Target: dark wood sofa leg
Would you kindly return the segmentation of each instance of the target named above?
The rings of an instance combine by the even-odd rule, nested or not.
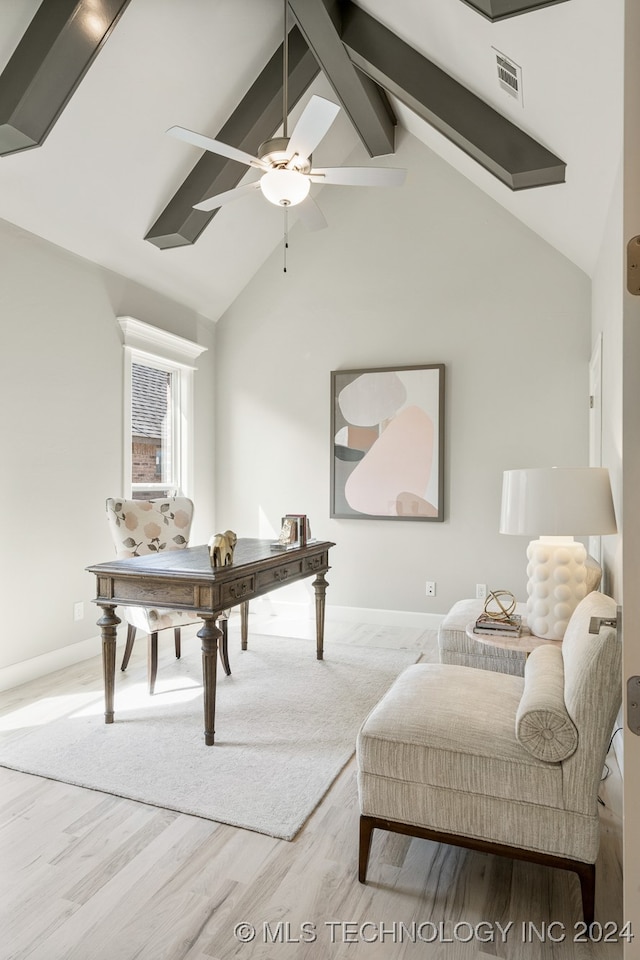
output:
[[[596,869],[595,864],[589,864],[585,863],[576,870],[579,877],[582,897],[583,917],[585,922],[588,926],[593,923],[595,911],[595,877]]]
[[[359,863],[358,878],[360,883],[365,883],[371,844],[374,828],[374,823],[373,819],[361,814],[360,821],[359,858]]]
[[[377,828],[412,837],[418,837],[440,843],[459,846],[485,853],[522,860],[576,873],[580,882],[583,917],[588,928],[594,921],[595,901],[596,865],[535,851],[526,850],[491,841],[438,831],[433,829],[392,821],[385,819],[360,815],[359,868],[358,878],[361,883],[365,883],[373,831]]]

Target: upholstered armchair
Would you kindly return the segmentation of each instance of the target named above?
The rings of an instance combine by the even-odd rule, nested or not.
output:
[[[592,922],[594,914],[595,866],[599,843],[598,789],[611,732],[621,700],[621,645],[614,626],[591,624],[592,618],[616,619],[616,604],[612,599],[594,591],[582,600],[570,620],[561,649],[546,645],[534,650],[526,661],[524,677],[450,664],[418,663],[405,670],[362,725],[357,743],[360,832],[359,880],[365,882],[373,830],[381,829],[558,867],[579,874],[585,923]]]
[[[108,498],[106,502],[108,523],[118,560],[162,552],[185,549],[188,545],[194,509],[193,502],[184,496],[144,500]],[[148,675],[149,693],[154,694],[158,662],[158,632],[173,627],[176,658],[181,656],[181,627],[200,621],[196,614],[170,609],[121,605],[120,609],[128,624],[127,639],[121,667],[122,671],[126,670],[132,652],[137,629],[149,634]],[[220,644],[220,657],[226,673],[230,674],[227,646],[227,620],[221,619],[222,637]]]

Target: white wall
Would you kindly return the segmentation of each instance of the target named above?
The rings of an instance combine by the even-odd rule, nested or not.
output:
[[[318,198],[330,228],[311,234],[296,226],[291,232],[288,273],[283,276],[280,251],[271,257],[217,325],[217,429],[216,514],[220,525],[246,536],[271,535],[285,512],[308,512],[315,536],[334,541],[328,601],[332,605],[444,613],[456,599],[473,594],[478,581],[525,596],[525,540],[498,534],[502,470],[517,467],[588,463],[588,363],[590,355],[590,282],[582,272],[410,136],[404,134],[391,164],[409,167],[408,183],[401,190],[325,188]],[[446,365],[445,523],[329,519],[330,375],[331,369],[412,364],[442,362]],[[436,598],[425,598],[426,579],[438,581]]]
[[[620,170],[614,187],[597,265],[592,284],[592,344],[602,333],[602,465],[609,469],[618,525],[622,531],[622,305],[623,282],[622,205],[622,171]],[[603,560],[607,593],[621,600],[622,576],[622,542],[619,536],[603,537]]]
[[[622,444],[623,380],[622,376],[623,306],[622,300],[624,279],[623,271],[622,172],[620,167],[613,191],[592,286],[592,341],[594,345],[598,337],[602,334],[602,465],[609,469],[619,535],[602,538],[603,591],[622,602],[622,531],[623,523],[622,508],[623,480]],[[624,766],[624,740],[621,732],[614,736],[613,744],[620,769]],[[614,726],[616,730],[624,725],[624,707],[622,706]]]
[[[5,622],[0,633],[0,669],[35,658],[51,668],[62,661],[51,656],[62,649],[70,660],[76,655],[69,647],[97,635],[93,577],[84,571],[87,565],[112,558],[113,552],[104,513],[104,499],[122,491],[123,353],[117,315],[131,315],[210,347],[200,358],[196,378],[196,436],[199,451],[196,463],[194,542],[206,540],[213,526],[213,332],[192,313],[153,292],[87,262],[6,223],[0,222],[0,260],[2,264],[0,378],[2,417],[2,460],[3,544],[0,575]],[[73,622],[73,603],[84,600],[85,620]]]

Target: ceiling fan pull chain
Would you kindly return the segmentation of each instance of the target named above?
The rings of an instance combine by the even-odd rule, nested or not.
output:
[[[288,211],[286,207],[284,209],[284,232],[283,255],[283,272],[286,273],[287,271],[287,252],[289,244],[288,243]]]

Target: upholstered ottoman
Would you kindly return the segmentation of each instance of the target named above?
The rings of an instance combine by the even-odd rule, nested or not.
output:
[[[475,667],[515,676],[523,676],[526,654],[520,651],[509,650],[471,639],[466,635],[466,626],[477,619],[484,610],[484,600],[466,599],[455,603],[440,625],[438,637],[439,657],[441,663]],[[515,611],[524,617],[526,613],[526,604],[519,603]]]
[[[518,676],[523,676],[526,656],[523,652],[504,649],[469,638],[465,632],[468,624],[477,620],[484,610],[484,600],[466,599],[455,603],[440,625],[438,640],[440,663],[468,666]],[[602,576],[602,569],[599,563],[588,554],[585,563],[587,570],[586,588],[588,594],[599,589]],[[520,614],[526,623],[526,603],[517,603],[516,613]]]

